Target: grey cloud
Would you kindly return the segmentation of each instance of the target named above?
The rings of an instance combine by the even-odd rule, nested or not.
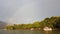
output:
[[[31,22],[36,20],[41,20],[41,19],[44,19],[45,17],[50,17],[50,16],[60,16],[60,1],[59,0],[0,0],[0,17],[1,19],[0,20],[6,20],[7,21],[7,17],[9,20],[10,18],[14,20],[16,17],[17,21],[20,23],[20,21],[22,22],[24,21],[24,22],[28,22],[29,21],[30,22],[31,21]],[[14,16],[14,15],[17,15],[17,16]],[[24,17],[24,16],[26,16]],[[18,18],[18,17],[20,17]],[[25,17],[27,17],[25,18]],[[26,19],[28,19],[26,20]],[[21,20],[19,21],[19,20]],[[24,20],[22,21],[22,20]],[[16,14],[15,13],[16,13]],[[19,18],[20,18],[20,19]],[[24,19],[23,18],[24,18]],[[33,18],[33,19],[32,19]]]

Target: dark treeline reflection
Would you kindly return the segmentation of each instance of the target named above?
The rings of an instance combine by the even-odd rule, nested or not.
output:
[[[48,18],[50,17],[48,17],[41,21],[34,22],[33,24],[19,24],[9,25],[4,28],[8,30],[13,30],[18,29],[16,30],[23,29],[29,29],[33,28],[34,29],[39,29],[37,30],[44,28],[45,27],[49,27],[53,29],[60,29],[60,17],[58,16],[59,17],[54,16],[52,17]]]

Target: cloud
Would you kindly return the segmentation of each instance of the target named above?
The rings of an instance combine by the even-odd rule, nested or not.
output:
[[[30,22],[32,18],[33,21],[35,19],[33,19],[35,15],[34,14],[34,2],[32,3],[25,4],[24,2],[23,6],[20,7],[16,12],[17,13],[13,13],[15,14],[10,18],[8,20],[11,24],[12,22],[15,23],[28,23],[28,19]]]
[[[1,6],[0,11],[0,20],[5,21],[9,23],[30,23],[35,21],[39,21],[44,18],[46,17],[55,16],[60,16],[60,1],[56,0],[0,0],[0,8]]]
[[[8,18],[13,15],[16,10],[16,8],[15,1],[11,0],[0,0],[0,17],[1,19],[0,20],[4,21]]]

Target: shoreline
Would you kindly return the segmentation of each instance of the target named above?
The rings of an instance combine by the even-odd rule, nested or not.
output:
[[[41,28],[29,28],[27,29],[0,29],[1,30],[41,30],[46,31]],[[51,31],[58,30],[60,30],[60,29],[53,29],[49,31]],[[48,31],[50,30],[48,30],[46,30]]]

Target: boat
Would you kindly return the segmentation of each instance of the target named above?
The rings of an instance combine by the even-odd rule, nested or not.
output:
[[[52,28],[46,27],[44,27],[43,30],[46,31],[52,31]]]
[[[29,29],[32,30],[34,30],[34,28]]]

